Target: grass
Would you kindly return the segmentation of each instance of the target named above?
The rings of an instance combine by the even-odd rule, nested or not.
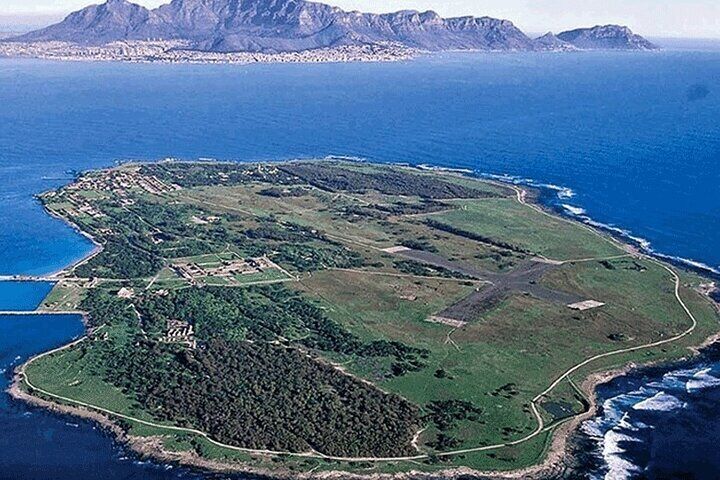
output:
[[[76,283],[67,281],[61,281],[56,283],[51,291],[41,304],[40,309],[52,311],[68,311],[77,310],[85,294],[85,289]]]
[[[342,215],[342,207],[382,203],[415,202],[419,198],[386,196],[374,191],[343,196],[309,187],[307,196],[279,198],[257,195],[268,184],[255,184],[239,187],[204,187],[167,195],[167,199],[196,205],[217,217],[231,211],[222,222],[235,233],[257,226],[260,215],[309,226],[363,255],[367,264],[358,271],[317,271],[287,285],[317,301],[330,317],[364,340],[390,340],[429,350],[424,369],[398,377],[386,376],[389,360],[378,361],[338,355],[328,360],[341,363],[348,372],[366,379],[386,391],[395,392],[426,409],[432,401],[465,400],[482,409],[478,420],[462,420],[446,431],[460,442],[459,449],[506,443],[530,434],[538,425],[529,407],[532,399],[573,366],[592,356],[669,338],[687,329],[691,322],[675,298],[673,277],[661,266],[652,261],[627,258],[603,261],[576,261],[580,259],[612,257],[626,253],[605,237],[577,224],[553,217],[516,201],[511,190],[466,178],[446,176],[446,180],[485,189],[504,198],[451,201],[457,209],[419,216],[349,218]],[[447,259],[494,272],[510,271],[531,257],[434,229],[422,223],[426,218],[552,259],[569,261],[555,267],[539,281],[543,286],[606,303],[602,308],[580,312],[517,292],[477,315],[462,329],[428,322],[427,318],[468,295],[476,286],[448,279],[424,279],[400,275],[393,263],[399,258],[378,250],[410,240],[422,241]],[[200,437],[172,433],[135,424],[132,431],[143,435],[162,434],[166,448],[176,451],[195,451],[205,458],[302,471],[345,469],[368,473],[391,473],[412,470],[437,471],[457,465],[484,470],[507,470],[536,464],[546,452],[551,435],[547,433],[521,445],[449,458],[442,462],[393,462],[363,465],[290,458],[260,459],[218,447]],[[140,410],[131,397],[102,381],[104,367],[91,352],[77,348],[36,361],[26,370],[31,381],[48,391],[149,420],[152,413]],[[605,358],[591,364],[571,376],[577,385],[592,373],[637,362],[673,360],[689,356],[689,348],[718,331],[718,315],[711,304],[693,289],[705,280],[683,272],[681,296],[699,320],[696,332],[671,345]],[[545,421],[551,423],[583,408],[577,392],[569,381],[563,381],[539,403]],[[288,278],[278,269],[255,274],[201,279],[207,285],[239,286]],[[44,302],[52,308],[79,304],[84,290],[70,283],[60,282]],[[237,256],[243,245],[235,244],[227,252],[171,260],[212,266]],[[188,283],[166,267],[158,276],[152,289],[188,287]],[[439,431],[431,425],[421,437],[421,447],[428,452]],[[108,332],[113,341],[123,343],[127,332],[115,327]],[[379,167],[359,163],[348,168],[372,173]],[[53,204],[52,208],[65,209],[69,205]]]
[[[269,269],[261,272],[251,274],[237,275],[233,277],[234,282],[239,285],[247,285],[257,283],[287,280],[291,279],[288,276],[278,269]]]
[[[615,260],[611,270],[596,262],[571,264],[561,267],[544,281],[548,286],[582,293],[608,303],[604,308],[586,312],[575,312],[562,305],[551,304],[521,294],[515,295],[467,326],[456,330],[446,326],[426,323],[424,319],[463,294],[462,287],[437,281],[431,286],[420,281],[340,272],[326,272],[302,281],[301,288],[325,304],[331,316],[365,339],[388,339],[431,350],[426,369],[397,378],[378,379],[372,367],[350,361],[345,368],[377,383],[384,389],[398,393],[421,405],[438,400],[461,399],[473,402],[484,411],[480,422],[464,422],[451,432],[466,448],[511,441],[532,432],[537,423],[528,408],[531,399],[572,366],[594,355],[670,337],[687,328],[690,322],[674,298],[672,277],[661,267],[649,261]],[[566,382],[552,392],[547,402],[565,403],[573,410],[580,408],[574,390]],[[705,327],[716,328],[714,314],[696,293],[687,290],[685,294],[703,314]],[[415,301],[403,301],[400,297],[406,289],[414,289],[419,292]],[[644,360],[647,354],[639,352],[622,359]],[[445,378],[436,378],[438,369],[446,373]]]
[[[433,220],[467,231],[524,248],[536,254],[557,260],[566,260],[605,257],[622,254],[621,250],[606,239],[580,225],[541,213],[512,199],[464,200],[455,202],[460,208],[456,210],[432,216]]]
[[[609,315],[624,322],[617,325],[639,339],[648,339],[640,336],[645,332],[662,335],[678,331],[689,322],[674,296],[674,282],[672,276],[658,264],[647,260],[621,259],[605,262],[589,262],[565,265],[545,277],[542,282],[548,286],[566,291],[579,292],[589,299],[594,299],[607,304],[597,311],[598,315]]]
[[[101,406],[106,409],[138,418],[143,420],[154,421],[151,415],[139,408],[138,404],[120,390],[102,380],[104,366],[92,349],[86,349],[81,345],[39,359],[29,364],[26,368],[26,375],[31,384],[35,385],[55,395],[78,400],[89,404]],[[122,326],[104,330],[112,339],[93,338],[87,342],[102,342],[109,341],[120,343],[126,342],[128,333]]]
[[[382,337],[412,343],[422,343],[426,336],[444,338],[445,327],[426,322],[427,317],[468,294],[473,289],[454,281],[424,279],[418,280],[409,278],[369,274],[360,272],[327,271],[316,273],[301,281],[297,287],[324,304],[330,316],[350,328],[363,339]]]

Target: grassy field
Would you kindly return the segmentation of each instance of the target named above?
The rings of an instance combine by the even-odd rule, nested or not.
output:
[[[101,406],[106,409],[148,421],[156,421],[149,413],[140,408],[138,404],[119,389],[102,380],[104,365],[92,348],[86,348],[86,343],[79,346],[48,356],[33,362],[27,366],[25,373],[30,383],[58,396],[79,400],[86,403]],[[125,343],[129,341],[127,329],[117,327],[104,329],[103,334],[98,334],[85,342],[91,344],[97,342],[110,342]]]
[[[144,419],[152,419],[152,412],[105,380],[107,371],[100,354],[107,342],[130,349],[140,341],[157,346],[167,311],[192,324],[194,315],[206,314],[219,331],[202,334],[233,341],[266,342],[306,352],[308,356],[371,383],[381,391],[401,397],[418,407],[423,424],[417,447],[429,457],[417,462],[333,462],[317,459],[251,456],[221,448],[198,436],[164,432],[131,424],[134,434],[162,434],[168,450],[193,451],[209,459],[295,471],[344,469],[364,473],[398,472],[413,469],[436,471],[452,466],[504,470],[531,466],[547,452],[551,431],[518,445],[438,459],[437,453],[513,442],[534,432],[538,424],[530,406],[535,397],[569,369],[590,357],[672,338],[689,328],[691,322],[674,295],[674,277],[654,260],[631,257],[608,238],[581,225],[548,215],[518,201],[512,189],[453,175],[366,164],[336,164],[376,188],[335,189],[331,178],[284,176],[268,181],[262,173],[230,183],[227,169],[214,182],[211,166],[197,178],[169,172],[174,183],[192,181],[194,186],[157,195],[136,191],[134,216],[126,215],[110,194],[86,191],[81,200],[111,215],[106,218],[77,217],[81,226],[93,232],[112,231],[105,241],[116,242],[119,231],[133,241],[143,274],[124,281],[137,287],[134,302],[141,312],[152,301],[160,306],[138,324],[108,325],[106,338],[98,336],[82,347],[41,359],[27,368],[28,379],[50,392]],[[309,347],[302,342],[315,332],[299,319],[283,319],[293,326],[283,331],[270,321],[259,339],[248,339],[248,328],[235,325],[246,315],[272,316],[274,304],[284,300],[255,304],[260,295],[248,293],[238,305],[200,295],[219,286],[225,292],[257,292],[258,285],[290,279],[281,270],[269,269],[260,274],[198,278],[198,295],[175,307],[156,299],[195,288],[167,266],[191,262],[209,268],[243,257],[268,257],[299,280],[280,284],[313,303],[334,324],[321,327],[355,343],[353,349]],[[599,359],[565,379],[537,403],[546,426],[583,411],[587,404],[577,388],[589,374],[637,362],[677,359],[718,330],[718,315],[712,304],[695,289],[704,279],[683,272],[680,294],[699,322],[696,330],[682,340],[660,347]],[[400,267],[402,258],[383,249],[404,244],[447,261],[488,274],[494,285],[459,277],[458,271],[421,270],[429,275],[418,275]],[[467,323],[453,325],[427,321],[455,303],[505,282],[514,286],[474,309]],[[57,310],[78,306],[88,293],[79,283],[65,282],[58,284],[43,305]],[[605,304],[600,308],[579,312],[556,299],[528,294],[530,285]],[[537,255],[561,262],[528,281],[510,276],[533,264]],[[422,181],[407,176],[407,192],[372,178],[389,173],[422,176]],[[70,214],[78,207],[60,195],[48,207]],[[363,354],[358,345],[401,349],[395,354]],[[167,256],[178,248],[191,253],[179,258]],[[192,219],[213,215],[212,224]],[[103,280],[99,284],[110,291],[114,282]],[[124,270],[110,264],[102,271]],[[433,228],[428,220],[450,229]],[[154,262],[142,255],[157,255]],[[188,359],[198,354],[188,350]]]
[[[85,293],[85,289],[83,288],[82,284],[77,282],[62,281],[55,284],[49,295],[44,299],[39,308],[43,310],[54,311],[70,311],[77,310],[82,299]]]
[[[512,199],[488,199],[477,201],[460,201],[454,202],[459,206],[457,210],[433,216],[433,220],[470,232],[521,247],[537,254],[556,260],[567,260],[613,256],[623,253],[619,248],[582,226],[543,214]]]
[[[427,317],[461,296],[457,284],[437,282],[432,288],[420,281],[336,272],[328,272],[303,281],[301,287],[326,305],[333,317],[364,338],[394,339],[431,351],[427,368],[396,379],[378,381],[381,387],[398,393],[421,405],[440,400],[461,399],[471,401],[483,410],[480,422],[460,422],[451,433],[461,441],[461,449],[510,441],[532,431],[537,425],[528,408],[530,400],[566,370],[583,359],[601,353],[671,337],[688,327],[690,322],[672,295],[673,281],[666,271],[652,262],[621,259],[610,262],[612,270],[597,262],[570,264],[559,269],[544,280],[547,285],[570,291],[577,291],[607,303],[606,307],[594,311],[578,312],[522,295],[513,296],[475,322],[461,328],[427,323]],[[574,390],[565,385],[553,392],[553,402],[565,403],[572,409],[579,408]],[[714,313],[695,292],[685,291],[687,297],[703,309],[705,328],[713,328]],[[344,368],[374,381],[372,366],[347,361]],[[433,433],[430,429],[422,439],[431,442]],[[431,293],[430,301],[424,300],[423,292]],[[402,300],[403,295],[415,300]]]

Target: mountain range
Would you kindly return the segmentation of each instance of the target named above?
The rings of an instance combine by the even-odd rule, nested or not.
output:
[[[443,18],[433,11],[422,12],[407,10],[385,14],[350,12],[324,4],[300,0],[178,0],[151,10],[125,0],[109,0],[103,4],[90,6],[71,14],[60,23],[10,39],[21,42],[62,41],[81,44],[98,45],[119,41],[140,40],[180,40],[188,42],[192,49],[211,52],[289,52],[348,45],[359,45],[391,43],[417,49],[433,51],[454,50],[522,51],[610,49],[649,50],[658,48],[626,27],[611,25],[569,31],[554,35],[550,33],[537,39],[530,38],[509,21],[487,17],[471,17]]]

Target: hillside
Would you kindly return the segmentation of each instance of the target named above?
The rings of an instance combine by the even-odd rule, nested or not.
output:
[[[520,51],[568,50],[568,44],[587,49],[600,34],[577,36],[568,31],[549,43],[545,37],[537,41],[530,38],[509,21],[487,17],[471,17],[443,18],[433,11],[421,12],[410,10],[384,14],[349,12],[325,4],[298,0],[176,0],[153,10],[122,0],[109,0],[104,4],[91,6],[71,14],[60,23],[14,38],[20,42],[37,42],[58,41],[83,44],[101,45],[119,41],[172,40],[188,41],[192,49],[214,52],[291,52],[350,45],[395,44],[411,48],[432,51],[455,50]],[[617,32],[625,32],[634,41],[625,43],[626,48],[651,45],[624,27],[616,27]],[[621,48],[621,42],[605,42],[613,48]],[[604,42],[597,41],[599,49]]]
[[[580,49],[587,50],[656,50],[658,47],[639,35],[635,34],[628,28],[615,25],[605,25],[573,30],[561,33],[557,36],[560,40],[568,43]]]

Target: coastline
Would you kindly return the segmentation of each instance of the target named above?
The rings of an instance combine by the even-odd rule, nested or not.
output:
[[[61,221],[72,228],[77,233],[89,240],[93,246],[91,251],[74,261],[67,266],[54,271],[47,275],[48,278],[53,278],[60,279],[65,275],[72,272],[79,266],[89,261],[96,256],[101,253],[103,249],[103,245],[96,241],[94,237],[81,229],[76,223],[69,219],[59,215],[46,208],[42,205],[44,212],[52,217]]]
[[[494,181],[511,186],[521,186],[538,192],[537,196],[533,198],[535,204],[542,208],[548,213],[579,224],[590,227],[595,230],[607,234],[622,244],[631,246],[636,250],[659,261],[693,272],[720,282],[720,271],[716,268],[693,259],[663,253],[654,249],[650,241],[635,235],[630,230],[610,224],[603,223],[593,218],[582,208],[566,204],[575,196],[575,191],[568,187],[540,182],[534,179],[505,174],[501,175],[476,171],[472,171],[473,177],[489,181]],[[716,302],[720,302],[720,288],[715,293],[711,293]]]
[[[189,44],[177,41],[121,41],[99,46],[83,45],[65,42],[9,42],[0,40],[0,58],[25,58],[77,62],[115,62],[138,63],[183,64],[229,64],[238,65],[284,63],[337,63],[360,62],[394,62],[414,59],[425,52],[400,45],[386,44],[329,47],[295,52],[267,53],[253,52],[218,53],[193,50]]]
[[[573,455],[574,441],[581,425],[598,413],[597,388],[620,377],[653,369],[671,370],[686,365],[704,354],[703,349],[710,348],[720,336],[720,332],[705,340],[702,347],[697,347],[688,358],[666,362],[652,362],[645,364],[632,363],[620,368],[592,374],[585,379],[580,387],[590,404],[588,410],[556,426],[543,461],[536,465],[507,472],[475,470],[467,467],[451,468],[434,472],[416,471],[388,474],[360,474],[339,470],[315,474],[311,472],[296,473],[281,469],[273,470],[251,467],[242,463],[231,463],[204,459],[194,452],[175,452],[165,449],[161,437],[154,436],[142,437],[129,435],[119,422],[102,413],[84,407],[67,405],[43,399],[24,390],[21,369],[36,357],[17,367],[7,393],[15,400],[62,415],[69,415],[94,422],[111,434],[115,440],[140,458],[158,462],[214,472],[244,474],[259,478],[286,480],[293,479],[321,479],[334,480],[345,479],[362,480],[459,479],[468,475],[481,480],[544,480],[555,477],[560,472],[572,472],[575,466]]]
[[[457,478],[468,475],[491,479],[543,479],[555,473],[561,468],[572,468],[568,462],[573,461],[568,456],[573,436],[582,423],[596,414],[598,409],[596,394],[597,387],[618,377],[636,371],[666,365],[663,361],[639,364],[631,363],[621,368],[591,374],[583,380],[580,390],[585,394],[589,404],[587,411],[566,420],[561,424],[551,427],[553,432],[542,463],[516,471],[500,472],[486,472],[465,468],[452,468],[436,472],[409,471],[395,474],[357,474],[340,470],[324,472],[315,474],[311,472],[300,473],[278,470],[259,469],[240,463],[227,463],[205,459],[193,452],[171,452],[163,447],[162,437],[139,437],[129,435],[121,425],[107,415],[84,407],[61,404],[35,396],[23,389],[24,379],[22,369],[36,358],[51,353],[46,352],[29,359],[18,367],[8,392],[13,398],[41,408],[94,421],[113,434],[118,441],[143,458],[149,458],[162,462],[220,472],[249,474],[255,476],[271,478],[323,478],[332,479],[347,478],[362,479]],[[569,222],[578,223],[600,234],[610,234],[612,241],[633,251],[637,251],[634,246],[609,232],[554,210],[540,201],[540,196],[533,191],[518,189],[515,183],[497,182],[502,185],[513,188],[531,207],[541,209],[550,216],[562,218]],[[102,251],[102,245],[70,220],[44,209],[53,216],[62,220],[91,241],[95,248],[84,257],[54,274],[58,276],[70,272],[79,265],[88,261]],[[684,359],[668,361],[667,367],[690,361],[720,338],[720,332],[706,339],[699,346],[689,348],[690,356]],[[649,254],[660,263],[670,263],[665,259]],[[449,170],[445,173],[455,175],[468,173]],[[56,350],[60,350],[76,344],[77,340]],[[86,324],[87,316],[83,314],[83,320]],[[538,191],[539,187],[528,187]],[[720,309],[714,301],[715,307]]]

